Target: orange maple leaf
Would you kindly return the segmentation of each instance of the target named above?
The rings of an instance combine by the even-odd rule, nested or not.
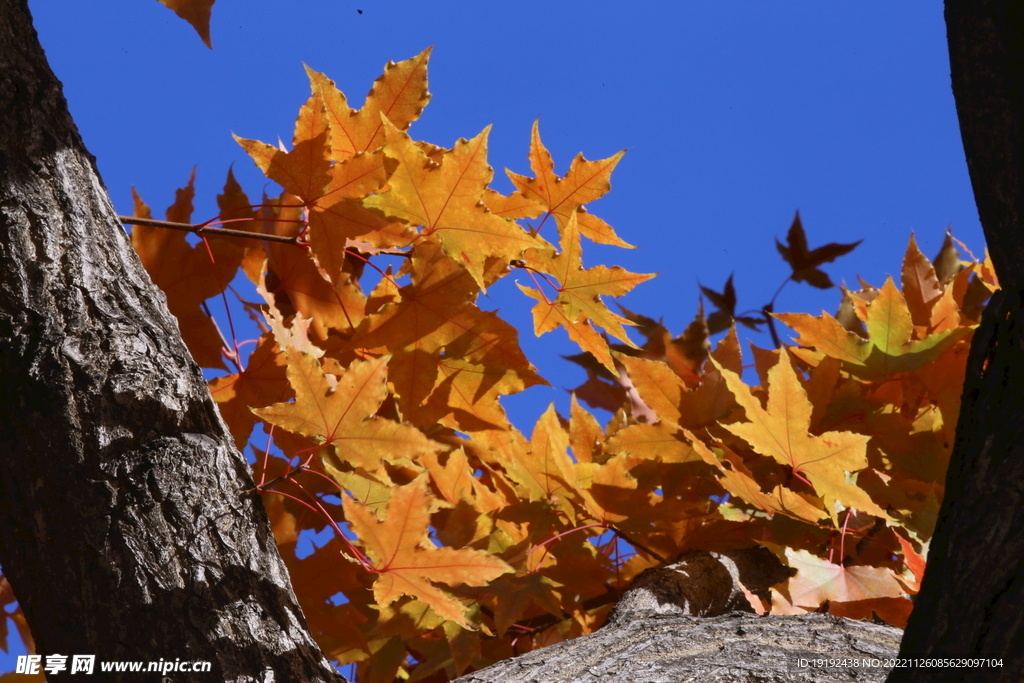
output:
[[[522,193],[517,191],[508,196],[504,196],[492,189],[485,189],[483,201],[489,210],[493,213],[503,218],[515,219],[528,218],[536,218],[545,212],[544,205],[537,201],[526,197]]]
[[[306,203],[311,203],[321,196],[331,180],[331,165],[329,140],[331,132],[321,96],[314,93],[300,108],[295,124],[292,151],[287,151],[266,143],[234,136],[237,143],[245,149],[264,173],[290,193],[300,198]],[[387,180],[382,171],[377,187]]]
[[[132,228],[131,239],[132,245],[153,281],[166,295],[169,310],[177,318],[183,339],[198,364],[205,367],[226,369],[221,355],[222,341],[214,321],[200,308],[205,300],[222,292],[232,280],[247,249],[235,239],[211,235],[206,237],[209,250],[202,244],[190,245],[184,232],[137,225]],[[174,203],[167,209],[166,219],[173,222],[190,223],[193,206],[195,172],[194,168],[186,187],[177,190]],[[151,218],[150,209],[133,188],[134,216]],[[232,186],[238,187],[230,174],[224,193],[229,196]],[[252,224],[246,222],[244,229],[252,229]]]
[[[436,405],[426,401],[435,389],[447,394],[457,388],[444,380],[464,363],[488,366],[488,375],[479,377],[477,387],[471,387],[470,367],[463,365],[459,385],[472,391],[472,396],[459,393],[454,418],[464,428],[474,430],[482,426],[473,416],[487,423],[497,420],[503,412],[496,399],[498,394],[516,393],[526,387],[543,383],[519,347],[517,331],[493,312],[482,311],[473,303],[478,290],[469,274],[435,245],[425,244],[417,247],[411,260],[412,284],[399,289],[401,300],[383,305],[379,311],[366,317],[350,339],[346,341],[343,350],[386,348],[394,355],[390,365],[390,379],[406,419],[425,427],[435,424],[438,418]]]
[[[560,424],[552,403],[537,421],[529,444],[516,432],[503,452],[496,453],[498,460],[507,472],[510,479],[523,489],[523,498],[532,501],[543,501],[561,509],[571,519],[575,520],[577,515],[573,502],[577,497],[577,480],[573,462],[567,452],[569,444],[568,436]]]
[[[301,108],[296,120],[292,151],[286,151],[259,141],[234,137],[253,159],[257,166],[288,193],[297,197],[308,211],[310,245],[331,280],[337,282],[340,277],[348,240],[358,238],[379,247],[399,245],[406,246],[414,235],[408,229],[385,220],[351,200],[363,198],[382,187],[389,173],[383,152],[360,153],[340,160],[331,158],[331,141],[333,133],[321,94],[314,89],[314,93]]]
[[[372,595],[370,588],[372,579],[358,564],[339,560],[340,556],[347,551],[344,541],[336,536],[301,560],[295,554],[295,541],[282,544],[280,536],[276,536],[282,556],[287,566],[294,589],[312,633],[328,658],[338,659],[368,650],[365,625]],[[269,513],[280,504],[282,497],[268,496],[263,498]],[[330,597],[339,593],[345,594],[349,601],[340,605],[333,604]]]
[[[608,453],[626,454],[635,459],[657,460],[663,463],[681,463],[699,461],[699,456],[690,445],[683,440],[680,426],[666,419],[653,424],[643,423],[629,425],[609,436],[605,448]]]
[[[427,68],[432,46],[414,57],[397,63],[390,61],[386,64],[384,73],[376,80],[361,110],[352,110],[344,94],[338,90],[334,82],[322,74],[307,68],[313,92],[321,96],[333,131],[331,139],[331,156],[338,161],[361,152],[370,152],[383,146],[385,136],[381,115],[400,130],[407,130],[412,122],[416,120],[431,97],[427,90]]]
[[[577,463],[593,462],[595,453],[602,447],[605,435],[603,429],[592,414],[579,405],[576,395],[572,393],[570,407],[570,442],[574,458]]]
[[[420,228],[422,237],[439,242],[445,252],[469,271],[481,289],[485,289],[484,264],[487,257],[496,257],[507,263],[520,257],[527,248],[548,247],[544,241],[528,233],[511,220],[500,217],[490,211],[484,203],[485,191],[493,176],[493,170],[486,161],[489,126],[471,140],[461,139],[438,160],[434,160],[406,134],[386,119],[382,119],[385,131],[385,153],[398,164],[388,181],[389,190],[363,201],[364,206],[378,210],[387,217],[399,219]]]
[[[215,0],[158,0],[180,17],[192,25],[208,48],[212,49],[209,26],[212,10]]]
[[[209,387],[211,393],[229,427],[239,449],[243,449],[247,443],[257,419],[249,408],[261,408],[290,398],[290,388],[287,380],[284,356],[278,349],[271,333],[266,333],[260,337],[255,348],[249,357],[244,371],[210,380]]]
[[[728,467],[700,440],[689,431],[683,430],[685,437],[690,440],[694,449],[706,463],[716,468],[721,476],[717,479],[723,488],[731,494],[773,515],[779,513],[804,521],[815,522],[828,516],[827,512],[816,506],[794,491],[779,484],[769,493],[763,492],[751,473],[743,464],[742,459],[726,449],[723,450]]]
[[[422,458],[421,463],[428,471],[435,488],[447,503],[454,506],[461,501],[472,501],[475,488],[474,483],[475,479],[464,449],[460,448],[449,453],[443,465],[438,454],[427,454]]]
[[[578,490],[578,495],[586,507],[587,511],[594,520],[603,524],[618,524],[631,521],[649,520],[650,508],[657,498],[648,490],[638,488],[638,481],[628,472],[635,463],[628,455],[615,455],[601,464],[590,462],[576,463],[576,471],[580,486]],[[642,522],[636,525],[646,530]]]
[[[564,613],[559,597],[561,585],[540,573],[531,572],[525,575],[507,575],[500,578],[488,587],[491,594],[489,602],[494,612],[494,623],[499,635],[504,635],[515,622],[528,615],[552,614],[561,618]]]
[[[382,468],[382,458],[404,458],[414,460],[420,455],[441,449],[440,445],[427,439],[417,428],[374,416],[387,394],[387,356],[368,361],[354,361],[338,379],[336,385],[328,379],[316,358],[309,354],[294,351],[287,354],[288,360],[287,377],[295,393],[295,402],[277,404],[253,411],[263,419],[293,433],[322,440],[331,445],[340,460],[372,472]]]
[[[900,577],[902,581],[912,593],[917,593],[920,589],[921,582],[927,565],[925,558],[914,549],[913,545],[900,534],[893,532],[900,544],[903,553],[905,566],[909,569],[913,576],[913,581],[903,577]]]
[[[440,357],[437,362],[438,373],[437,381],[424,408],[424,420],[429,422],[428,414],[436,415],[436,422],[456,430],[469,433],[490,429],[508,430],[512,428],[498,399],[500,395],[518,393],[528,386],[517,370],[472,363],[460,358]]]
[[[844,328],[836,319],[826,313],[817,318],[808,314],[774,314],[778,319],[799,333],[798,343],[843,361],[844,369],[864,379],[884,378],[893,374],[914,371],[937,359],[956,343],[971,334],[973,327],[959,327],[935,333],[916,341],[912,340],[914,325],[906,301],[890,277],[874,299],[866,307],[866,323],[869,339],[865,340]]]
[[[421,476],[409,484],[395,489],[388,502],[384,520],[380,521],[368,507],[357,502],[347,495],[342,499],[346,518],[359,539],[379,575],[373,586],[374,596],[379,605],[387,606],[406,594],[425,603],[438,615],[468,628],[467,609],[449,593],[438,588],[434,584],[482,586],[513,569],[500,559],[483,551],[471,549],[429,548],[427,537],[432,497],[426,490],[426,476]]]
[[[745,411],[748,422],[722,425],[728,430],[748,442],[754,450],[792,468],[795,475],[805,475],[819,496],[825,499],[826,508],[836,524],[840,504],[886,519],[890,518],[864,490],[847,480],[847,473],[854,473],[867,467],[866,446],[870,437],[850,432],[828,432],[816,436],[809,433],[812,408],[791,364],[788,353],[783,352],[779,361],[768,373],[768,402],[765,408],[736,374],[719,366],[728,388]]]
[[[624,366],[631,381],[645,404],[655,412],[660,420],[691,429],[696,429],[706,426],[727,415],[733,406],[733,400],[717,366],[710,366],[699,378],[699,384],[692,389],[663,361],[651,361],[615,352],[614,358]],[[723,354],[716,354],[716,360],[722,361]]]
[[[312,319],[312,329],[317,339],[326,340],[330,328],[350,333],[360,322],[364,315],[366,300],[350,266],[343,265],[332,281],[324,277],[308,253],[291,245],[264,241],[262,247],[267,269],[266,279],[262,284],[268,292],[274,295],[275,304],[286,318],[296,312]],[[261,213],[263,234],[293,237],[298,234],[301,228],[303,209],[296,198],[286,193],[276,200],[264,198]],[[262,262],[248,274],[256,284],[261,285]]]
[[[657,274],[636,274],[619,267],[598,266],[584,270],[582,265],[580,237],[577,218],[574,213],[569,219],[563,231],[561,241],[562,251],[558,255],[548,249],[527,251],[525,260],[530,267],[558,279],[555,299],[549,300],[543,291],[519,285],[523,292],[538,302],[533,309],[534,327],[537,337],[560,325],[566,329],[570,337],[586,351],[591,352],[609,371],[616,372],[607,343],[591,325],[591,321],[619,339],[635,348],[622,326],[636,324],[611,312],[601,299],[601,295],[617,297],[626,294],[639,284],[652,278]]]
[[[836,617],[844,617],[849,619],[862,620],[880,619],[890,625],[898,628],[905,629],[910,615],[913,609],[913,603],[905,597],[886,597],[882,598],[870,598],[851,602],[830,601],[828,607],[828,613]]]
[[[569,172],[561,179],[555,174],[553,159],[541,140],[539,132],[539,121],[535,121],[532,131],[529,157],[531,167],[536,177],[530,178],[505,170],[508,176],[524,198],[535,200],[544,206],[549,214],[555,216],[559,232],[563,232],[573,216],[577,218],[581,233],[596,242],[629,248],[633,247],[620,239],[607,223],[581,209],[582,205],[600,198],[610,190],[610,175],[624,154],[624,150],[606,159],[588,162],[581,153],[572,161]]]
[[[920,251],[912,231],[903,262],[901,276],[903,294],[915,326],[926,329],[930,327],[933,306],[944,293],[933,265]]]

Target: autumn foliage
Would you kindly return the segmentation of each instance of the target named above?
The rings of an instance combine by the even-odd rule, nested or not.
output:
[[[516,190],[506,197],[492,189],[486,129],[447,148],[414,139],[408,131],[427,104],[427,51],[388,66],[357,110],[325,75],[307,69],[312,93],[300,109],[289,148],[238,138],[238,142],[283,193],[253,201],[228,173],[215,222],[258,235],[297,237],[294,244],[206,235],[195,245],[180,232],[135,225],[131,242],[161,289],[198,364],[225,371],[209,387],[238,446],[252,454],[255,480],[311,628],[329,659],[357,665],[357,681],[441,681],[514,655],[593,631],[634,576],[692,549],[720,550],[763,544],[796,572],[765,600],[750,595],[754,610],[781,615],[815,611],[905,625],[935,523],[954,435],[969,343],[985,300],[998,286],[989,261],[961,261],[950,236],[933,264],[910,238],[899,280],[845,290],[838,316],[788,313],[766,319],[792,329],[796,343],[775,349],[742,348],[734,323],[763,325],[765,316],[738,316],[731,278],[722,292],[703,289],[715,312],[702,311],[678,337],[651,318],[606,304],[652,277],[615,267],[584,267],[582,250],[587,241],[629,247],[608,224],[585,209],[610,189],[610,176],[623,153],[595,162],[578,155],[560,177],[535,123],[529,140],[529,175],[508,174]],[[578,346],[590,379],[575,391],[568,416],[548,406],[528,437],[511,425],[499,399],[544,382],[521,350],[515,328],[477,305],[478,294],[517,271],[539,336],[562,328]],[[857,246],[835,243],[811,250],[798,216],[779,252],[792,267],[791,280],[825,288],[834,286],[820,267]],[[250,349],[209,315],[211,296],[256,320],[263,332]],[[295,554],[300,532],[333,528],[333,539],[301,559]],[[192,222],[192,180],[167,211],[168,221]],[[264,300],[246,302],[229,287],[240,269]],[[584,405],[612,414],[604,426]],[[136,196],[135,216],[147,217],[150,209]],[[626,331],[632,326],[645,341],[638,346]]]

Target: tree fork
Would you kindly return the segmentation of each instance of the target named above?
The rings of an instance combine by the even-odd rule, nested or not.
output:
[[[1003,657],[1003,669],[894,669],[889,681],[1019,681],[1024,662],[1024,499],[1024,267],[1024,12],[1024,5],[1006,0],[946,0],[945,11],[952,81],[964,148],[980,219],[1002,289],[988,303],[971,347],[954,450],[947,473],[946,492],[929,552],[927,571],[901,646],[901,656],[950,657]]]
[[[26,0],[0,0],[0,232],[0,435],[0,559],[43,654],[95,654],[98,660],[205,660],[212,663],[211,680],[250,681],[274,680],[342,681],[312,639],[289,582],[259,496],[238,496],[254,486],[247,465],[237,450],[160,294],[138,261],[67,109],[59,81],[51,73],[33,27]],[[99,680],[141,680],[138,675],[97,672]]]

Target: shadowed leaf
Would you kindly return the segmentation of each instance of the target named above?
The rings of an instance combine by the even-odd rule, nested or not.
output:
[[[787,244],[785,245],[776,240],[777,249],[792,269],[792,279],[796,282],[805,282],[817,288],[826,289],[834,286],[828,275],[817,267],[822,264],[833,261],[840,256],[847,254],[859,245],[861,241],[846,244],[830,243],[809,251],[805,232],[798,211],[787,235]]]

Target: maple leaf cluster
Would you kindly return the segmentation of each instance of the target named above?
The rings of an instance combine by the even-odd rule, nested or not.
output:
[[[508,172],[516,191],[506,197],[489,187],[494,174],[486,159],[488,129],[447,149],[413,139],[407,131],[426,106],[428,51],[387,67],[357,111],[327,76],[307,69],[312,93],[299,112],[291,148],[236,138],[260,168],[284,190],[254,206],[230,173],[219,202],[219,221],[255,237],[247,243],[218,234],[191,245],[182,233],[136,225],[131,240],[175,316],[197,363],[224,371],[209,387],[238,446],[254,453],[254,476],[310,627],[329,659],[357,664],[357,681],[442,681],[505,658],[596,630],[631,579],[690,550],[719,551],[763,544],[795,571],[764,600],[750,595],[752,609],[787,614],[826,609],[836,615],[905,623],[921,578],[953,441],[968,347],[986,297],[998,287],[990,261],[962,262],[950,236],[933,265],[910,240],[899,280],[844,291],[839,315],[738,316],[731,277],[722,293],[703,290],[718,310],[706,319],[702,307],[683,333],[675,337],[660,322],[625,309],[612,313],[601,297],[619,297],[649,278],[614,267],[581,265],[583,240],[630,247],[584,206],[610,190],[610,175],[623,153],[595,162],[578,155],[560,178],[534,124],[528,153],[534,178]],[[562,327],[579,346],[590,379],[575,391],[566,417],[549,405],[527,438],[509,422],[499,398],[545,382],[521,351],[515,328],[477,305],[478,295],[517,269],[528,272],[536,335]],[[227,296],[240,269],[264,300],[241,303],[263,332],[246,359],[232,333],[223,334],[209,314],[207,299]],[[779,251],[792,268],[791,280],[829,288],[833,282],[819,267],[857,246],[832,243],[810,251],[798,217]],[[747,384],[736,322],[751,325],[777,320],[797,332],[796,345],[750,350],[758,385]],[[167,212],[168,221],[191,222],[192,179]],[[332,539],[300,558],[299,534],[330,527]],[[604,426],[583,404],[612,413]],[[625,331],[636,326],[647,341],[638,347]],[[135,216],[149,217],[149,209],[136,194]]]

